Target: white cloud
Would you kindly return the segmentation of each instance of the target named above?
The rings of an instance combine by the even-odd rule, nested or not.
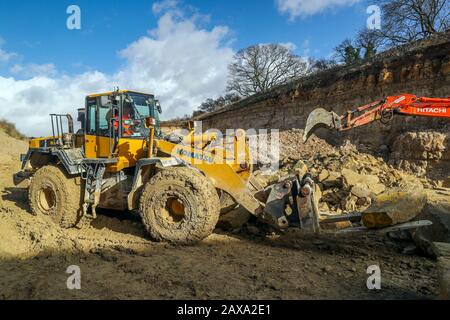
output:
[[[19,130],[28,135],[33,136],[48,135],[51,129],[49,113],[71,113],[74,117],[76,114],[76,109],[84,106],[84,96],[91,92],[102,91],[110,88],[109,78],[104,74],[97,72],[91,72],[72,77],[63,76],[56,78],[39,76],[26,80],[19,80],[12,78],[0,77],[0,118],[6,119],[15,123]]]
[[[224,92],[226,84],[227,66],[235,52],[224,42],[230,35],[227,27],[217,26],[210,29],[200,28],[197,15],[185,18],[176,7],[166,6],[152,9],[163,15],[159,19],[157,28],[145,36],[133,42],[119,53],[126,61],[120,69],[110,74],[93,71],[74,76],[59,75],[52,64],[45,65],[17,65],[11,67],[12,74],[19,74],[30,79],[20,80],[13,77],[0,77],[0,118],[5,118],[15,123],[19,129],[26,134],[35,136],[49,134],[49,113],[70,113],[75,117],[77,108],[83,107],[85,95],[94,92],[109,91],[119,84],[121,88],[140,90],[153,93],[161,100],[164,112],[162,116],[166,119],[191,113],[194,108],[207,98],[216,97]],[[26,70],[31,66],[31,70]]]
[[[287,14],[291,20],[295,19],[296,17],[313,15],[324,11],[328,9],[337,7],[342,6],[350,6],[361,1],[362,0],[276,0],[276,4],[279,12],[283,14]]]
[[[0,48],[0,63],[3,62],[8,62],[13,55],[14,54],[9,53],[5,51]]]
[[[285,42],[287,43],[279,43],[279,45],[283,46],[292,52],[294,52],[297,48],[297,47],[294,43],[290,42]]]
[[[192,107],[197,107],[205,98],[217,96],[224,92],[227,74],[227,67],[234,54],[233,49],[220,45],[229,32],[226,27],[215,27],[210,31],[198,28],[193,20],[179,20],[169,12],[160,18],[157,29],[150,32],[153,36],[144,37],[134,42],[121,52],[121,55],[127,59],[128,65],[115,76],[122,85],[132,84],[135,89],[154,92],[158,95],[166,108],[168,117],[179,116],[192,112]]]
[[[179,1],[173,0],[165,0],[163,1],[155,2],[152,6],[152,10],[154,14],[158,14],[164,11],[170,10],[174,10],[177,8],[178,2]]]
[[[5,42],[3,38],[0,37],[0,63],[5,63],[9,62],[11,58],[15,57],[17,55],[14,53],[8,52],[3,49],[2,48]]]
[[[36,64],[33,63],[24,65],[21,64],[17,64],[13,65],[10,69],[11,74],[15,75],[19,75],[27,78],[39,76],[54,76],[58,73],[57,72],[55,65],[50,63],[46,64]]]
[[[303,41],[301,47],[302,52],[302,56],[306,57],[310,56],[311,49],[310,46],[311,46],[310,41],[311,40],[307,39]]]

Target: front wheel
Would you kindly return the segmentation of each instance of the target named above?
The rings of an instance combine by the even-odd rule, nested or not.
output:
[[[76,226],[82,215],[82,188],[76,178],[70,176],[59,167],[50,165],[41,168],[36,172],[32,179],[29,189],[29,202],[32,212],[37,215],[48,215],[55,223],[64,228],[70,228]]]
[[[219,219],[220,203],[216,190],[211,181],[193,168],[181,167],[173,167],[158,172],[146,185],[140,198],[140,210],[143,221],[152,238],[158,241],[167,241],[182,244],[191,244],[202,240],[212,233]]]

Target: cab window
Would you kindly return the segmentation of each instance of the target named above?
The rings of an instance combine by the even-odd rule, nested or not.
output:
[[[104,136],[110,136],[111,114],[111,104],[109,101],[108,95],[96,98],[89,98],[87,101],[87,109],[86,130],[87,134],[93,135]]]
[[[96,134],[96,129],[97,129],[96,125],[97,111],[97,99],[93,98],[94,99],[88,99],[87,102],[87,113],[86,126],[86,130],[87,134],[94,135]]]
[[[109,100],[108,96],[103,96],[99,98],[100,102],[98,110],[98,127],[97,134],[100,136],[108,136],[110,135],[111,113],[111,104]]]

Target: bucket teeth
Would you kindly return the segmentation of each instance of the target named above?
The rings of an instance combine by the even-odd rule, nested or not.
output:
[[[313,133],[315,131],[319,128],[323,128],[323,127],[331,129],[338,129],[337,121],[339,121],[339,117],[333,112],[330,112],[322,108],[313,110],[309,116],[307,120],[305,129],[303,137],[303,141],[306,143],[309,138]]]

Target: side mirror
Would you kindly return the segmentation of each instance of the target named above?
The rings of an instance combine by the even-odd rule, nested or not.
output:
[[[159,112],[157,113],[160,113],[161,115],[162,111],[161,105],[159,101],[156,101],[155,106],[156,106],[156,110]]]

